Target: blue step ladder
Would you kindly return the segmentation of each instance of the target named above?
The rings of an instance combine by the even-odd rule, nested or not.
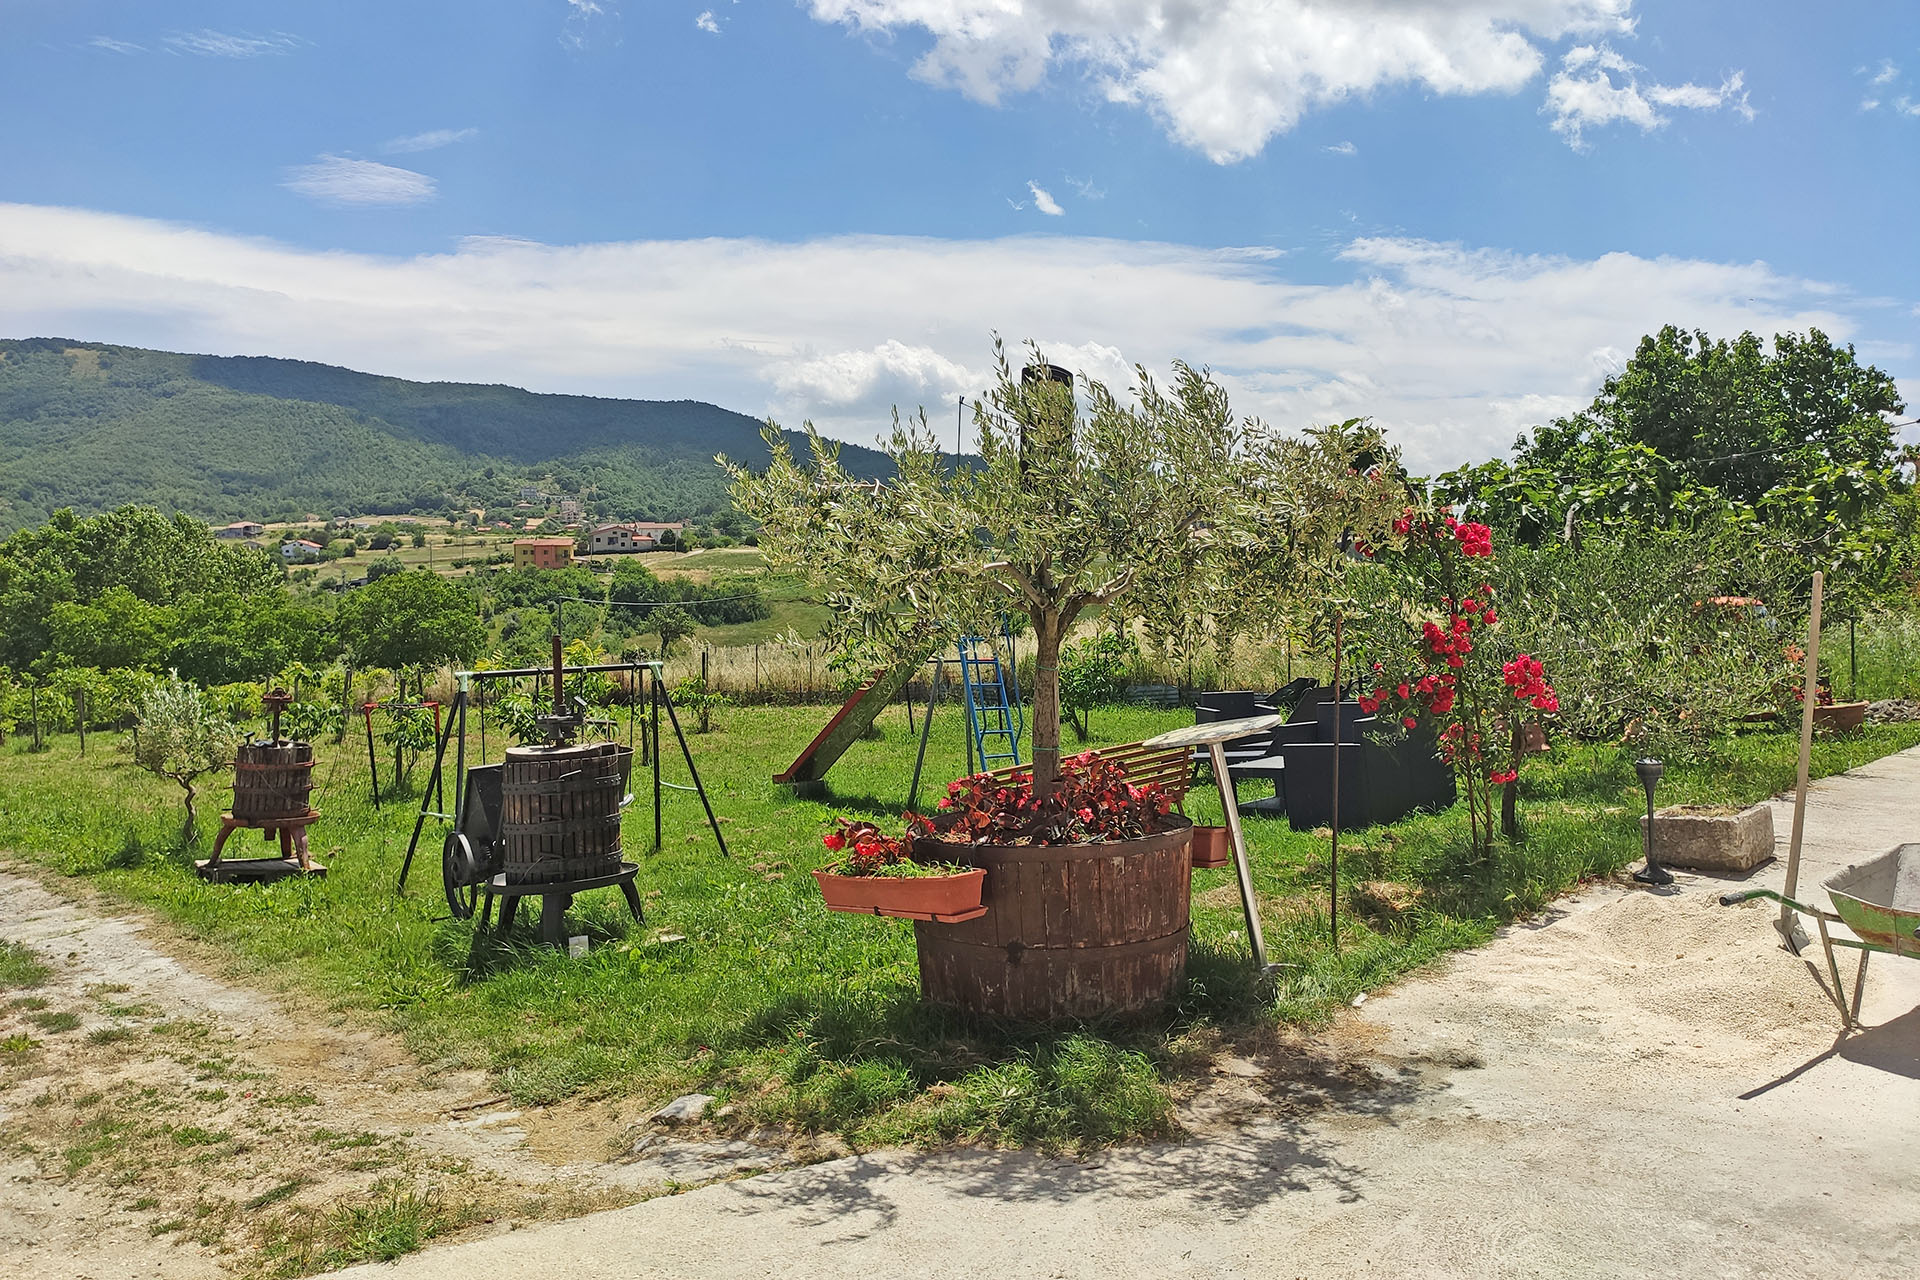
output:
[[[978,763],[975,771],[984,772],[1004,764],[1020,764],[1020,740],[1026,725],[1016,683],[1009,698],[1009,678],[1017,679],[1001,662],[997,644],[990,638],[970,636],[961,638],[957,644],[970,743]]]

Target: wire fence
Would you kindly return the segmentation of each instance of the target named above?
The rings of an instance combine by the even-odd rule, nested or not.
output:
[[[837,703],[874,673],[870,670],[847,670],[833,665],[838,651],[824,642],[772,642],[748,645],[683,647],[671,655],[664,668],[669,685],[704,676],[709,690],[724,695],[739,704]],[[1282,645],[1256,649],[1246,645],[1224,666],[1211,650],[1189,660],[1139,654],[1132,664],[1128,683],[1143,690],[1155,690],[1149,699],[1189,701],[1195,692],[1217,689],[1273,690],[1298,675],[1322,675],[1318,665],[1294,658]],[[1028,635],[1011,641],[1012,667],[1021,700],[1031,701],[1035,670],[1035,645]],[[898,697],[925,701],[933,668],[932,658]],[[946,680],[958,680],[953,649],[946,650]],[[1009,643],[1003,638],[998,641],[1004,662]]]

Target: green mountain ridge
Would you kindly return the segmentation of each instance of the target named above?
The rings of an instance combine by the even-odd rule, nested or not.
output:
[[[91,514],[131,501],[215,521],[296,519],[308,514],[393,514],[512,504],[525,483],[587,499],[589,512],[613,518],[723,520],[732,515],[716,453],[759,466],[768,456],[758,419],[703,402],[630,400],[536,393],[501,385],[411,381],[287,358],[194,355],[59,338],[0,339],[0,535],[39,523],[61,506]],[[890,466],[879,451],[847,445],[842,460],[861,475],[884,475]]]

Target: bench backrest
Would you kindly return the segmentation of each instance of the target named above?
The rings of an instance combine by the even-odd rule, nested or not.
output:
[[[1182,804],[1191,780],[1192,759],[1189,748],[1181,746],[1150,746],[1136,742],[1098,748],[1098,754],[1104,759],[1119,763],[1125,768],[1128,781],[1137,787],[1157,783],[1176,806]],[[1032,769],[1030,765],[1006,765],[990,771],[989,776],[1006,781],[1030,777]]]

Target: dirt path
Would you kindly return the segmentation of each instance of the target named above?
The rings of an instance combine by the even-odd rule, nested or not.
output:
[[[157,947],[141,919],[100,914],[59,897],[16,869],[0,871],[0,938],[27,947],[49,971],[36,985],[0,993],[0,1275],[33,1275],[39,1280],[294,1273],[400,1250],[411,1238],[475,1236],[643,1199],[660,1191],[791,1162],[778,1147],[674,1141],[647,1124],[644,1099],[521,1110],[491,1091],[481,1073],[425,1068],[392,1037],[349,1021],[291,1009],[275,997],[215,980]],[[643,1155],[631,1154],[640,1137],[653,1138]]]

